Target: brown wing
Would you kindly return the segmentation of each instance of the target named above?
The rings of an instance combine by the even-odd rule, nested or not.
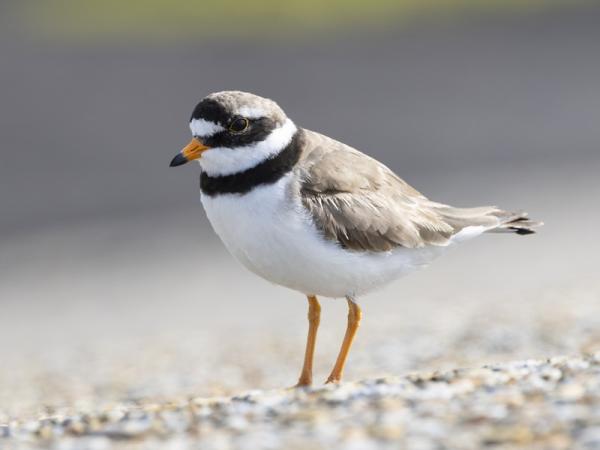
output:
[[[304,130],[306,142],[302,157],[295,169],[301,181],[300,192],[303,204],[312,216],[315,223],[327,239],[335,240],[343,247],[354,250],[373,251],[387,251],[399,246],[410,248],[416,248],[431,245],[446,245],[450,237],[466,226],[479,224],[493,227],[501,222],[492,214],[498,210],[492,207],[458,209],[430,201],[396,175],[384,165],[353,148],[317,133]]]

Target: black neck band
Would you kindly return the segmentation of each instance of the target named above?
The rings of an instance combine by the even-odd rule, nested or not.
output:
[[[276,182],[292,169],[299,159],[301,153],[303,138],[303,134],[300,129],[294,135],[290,143],[280,152],[272,158],[266,160],[256,166],[241,172],[225,176],[220,176],[212,177],[204,172],[201,173],[200,180],[200,188],[203,194],[210,196],[214,196],[222,194],[245,194],[257,186],[265,184],[272,184]]]

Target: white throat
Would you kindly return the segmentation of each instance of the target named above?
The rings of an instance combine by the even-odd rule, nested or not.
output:
[[[283,150],[291,141],[297,130],[296,126],[290,119],[286,119],[286,122],[280,127],[272,131],[265,140],[246,146],[233,148],[217,147],[212,148],[203,152],[202,157],[198,160],[201,167],[204,172],[211,176],[224,176],[229,175],[247,170],[274,156]]]

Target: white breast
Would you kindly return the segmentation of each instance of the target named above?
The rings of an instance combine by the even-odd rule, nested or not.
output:
[[[211,224],[227,248],[243,265],[256,274],[272,282],[304,293],[330,297],[357,296],[377,288],[405,274],[424,266],[443,251],[443,247],[434,247],[422,249],[411,249],[399,248],[389,252],[358,252],[344,250],[335,243],[322,237],[298,198],[291,201],[286,192],[292,175],[288,174],[276,183],[257,187],[245,195],[228,194],[211,197],[202,194],[201,199]]]

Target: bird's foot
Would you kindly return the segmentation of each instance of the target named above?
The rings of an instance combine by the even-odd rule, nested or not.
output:
[[[306,378],[301,377],[298,381],[296,385],[292,386],[290,389],[304,388],[309,387],[312,385],[312,379]]]

